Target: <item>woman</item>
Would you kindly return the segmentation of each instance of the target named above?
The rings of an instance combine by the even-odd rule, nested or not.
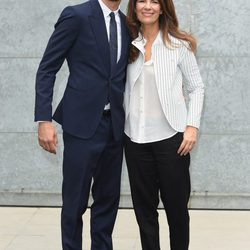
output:
[[[173,0],[129,0],[127,18],[129,28],[133,39],[130,52],[125,95],[125,107],[126,115],[125,132],[126,136],[125,143],[125,152],[130,182],[132,198],[137,221],[139,226],[142,246],[143,250],[160,250],[158,216],[157,209],[159,201],[159,193],[166,212],[170,233],[170,244],[172,250],[187,250],[189,243],[189,217],[187,205],[190,195],[190,179],[189,172],[190,158],[189,153],[196,143],[204,95],[204,89],[194,54],[196,47],[195,39],[191,35],[179,30]],[[185,87],[188,93],[188,109],[183,95],[183,75],[187,80]]]

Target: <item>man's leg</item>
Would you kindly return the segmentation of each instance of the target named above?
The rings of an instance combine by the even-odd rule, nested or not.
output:
[[[63,187],[62,192],[63,204],[61,217],[62,235],[63,250],[82,250],[82,215],[86,210],[88,202],[91,181],[98,164],[98,161],[104,149],[107,142],[107,131],[108,124],[103,117],[95,134],[92,138],[84,140],[80,138],[70,135],[64,132],[64,149],[63,172]]]
[[[108,139],[104,150],[101,156],[98,161],[97,167],[94,173],[94,180],[92,189],[93,203],[91,207],[91,235],[92,241],[91,250],[113,250],[112,241],[112,234],[115,221],[119,204],[121,171],[123,152],[123,140],[119,141],[115,141],[113,137],[112,131],[111,120],[109,116],[105,119],[109,119],[110,127],[108,135]]]

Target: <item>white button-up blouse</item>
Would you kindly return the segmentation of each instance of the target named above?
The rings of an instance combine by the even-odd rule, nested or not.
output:
[[[146,143],[158,141],[172,137],[172,136],[178,132],[172,128],[166,118],[163,112],[157,90],[156,82],[155,77],[154,65],[152,60],[144,63],[142,71],[134,86],[131,96],[131,102],[129,115],[125,124],[125,131],[126,135],[130,137],[131,140],[137,143]]]

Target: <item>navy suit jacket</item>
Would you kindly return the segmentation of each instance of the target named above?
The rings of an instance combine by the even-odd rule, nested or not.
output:
[[[123,136],[124,122],[123,97],[130,40],[125,23],[125,17],[123,13],[119,12],[121,20],[122,41],[121,56],[115,68],[111,72],[110,63],[110,55],[109,46],[106,28],[102,10],[97,0],[91,0],[82,4],[65,8],[59,18],[55,26],[55,29],[49,41],[43,57],[39,66],[36,79],[35,121],[50,121],[53,119],[62,125],[64,131],[81,138],[87,139],[94,135],[100,121],[108,95],[111,107],[111,116],[114,135],[117,140]],[[53,90],[56,74],[61,67],[66,58],[69,69],[69,76],[66,88],[62,99],[52,117],[52,104]]]

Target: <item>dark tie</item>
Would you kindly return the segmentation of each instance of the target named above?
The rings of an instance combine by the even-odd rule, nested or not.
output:
[[[115,65],[116,67],[117,59],[117,52],[118,48],[117,41],[117,26],[115,18],[115,16],[114,12],[111,12],[110,15],[110,37],[109,42],[110,46],[110,50],[111,68],[111,73],[113,72]]]

